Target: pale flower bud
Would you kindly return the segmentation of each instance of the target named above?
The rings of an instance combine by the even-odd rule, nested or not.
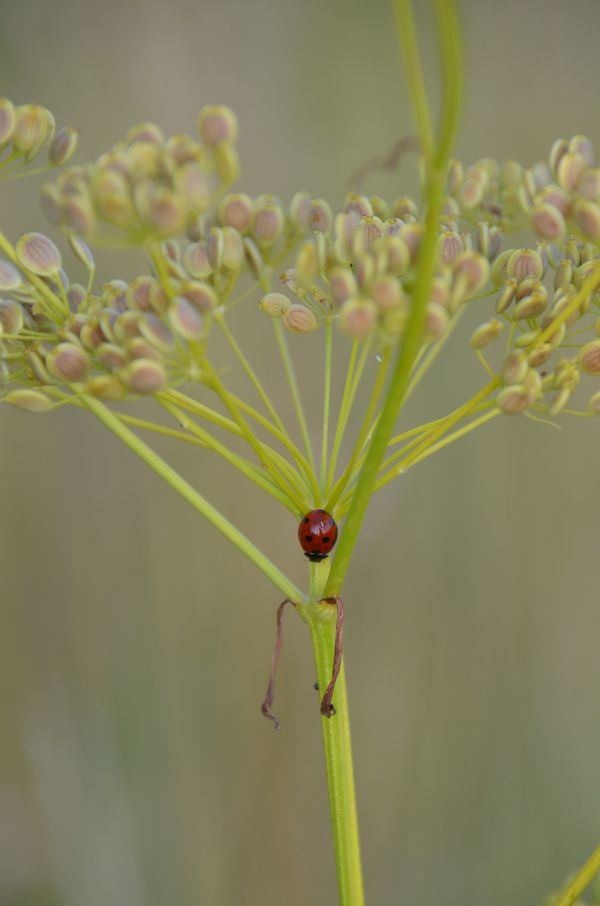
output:
[[[543,274],[543,263],[539,253],[532,249],[520,249],[512,253],[507,263],[507,268],[506,273],[509,278],[514,278],[520,281],[530,277],[539,280]]]
[[[292,304],[283,317],[283,322],[286,328],[292,332],[302,334],[309,333],[317,329],[317,322],[315,316],[311,310],[305,306],[297,304]]]
[[[371,299],[363,298],[348,299],[341,307],[338,323],[341,331],[355,339],[363,340],[372,333],[376,327],[378,314],[376,305]]]
[[[46,355],[46,366],[50,374],[57,380],[64,383],[81,382],[86,380],[90,371],[90,361],[82,348],[72,343],[60,343]]]
[[[210,147],[215,147],[223,143],[232,143],[236,141],[238,132],[238,124],[236,116],[230,108],[222,105],[207,105],[200,111],[198,119],[198,132],[203,142]]]
[[[33,232],[22,235],[16,245],[16,256],[24,268],[39,276],[50,276],[58,272],[63,264],[59,250],[51,240],[43,234]]]
[[[595,340],[583,346],[578,355],[578,361],[581,368],[586,374],[596,375],[600,374],[600,340]]]
[[[471,346],[475,349],[480,349],[485,347],[497,339],[502,332],[504,327],[503,323],[497,319],[491,319],[491,320],[478,326],[471,335],[470,342]]]
[[[581,153],[569,151],[562,156],[557,168],[557,181],[562,188],[569,192],[574,191],[588,166],[586,159]]]
[[[528,372],[529,368],[528,362],[526,354],[522,352],[511,353],[505,358],[501,368],[500,376],[504,384],[509,385],[520,384],[525,378]]]
[[[11,139],[15,127],[16,119],[16,112],[14,106],[11,101],[6,98],[0,98],[0,148],[4,147]]]
[[[291,307],[291,303],[287,296],[282,293],[272,292],[265,295],[259,303],[259,308],[268,315],[274,318],[281,318],[288,312]]]
[[[47,411],[51,406],[50,400],[40,391],[25,389],[19,389],[10,392],[3,397],[4,401],[30,412],[37,413]]]
[[[551,242],[558,243],[562,241],[566,234],[566,225],[562,214],[558,208],[551,204],[547,203],[537,205],[532,211],[531,216],[532,228],[536,231],[538,235]]]

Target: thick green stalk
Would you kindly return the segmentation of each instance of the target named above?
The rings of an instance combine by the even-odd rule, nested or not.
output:
[[[339,895],[339,906],[365,906],[355,792],[349,717],[344,666],[343,662],[333,700],[336,712],[331,718],[321,717],[322,731]],[[330,560],[325,560],[311,565],[309,604],[301,606],[298,610],[309,626],[313,648],[318,685],[322,695],[331,678],[335,635],[336,609],[332,604],[320,604],[330,567]]]
[[[154,471],[201,514],[259,568],[285,596],[295,603],[305,601],[304,596],[296,586],[240,531],[136,435],[126,427],[112,411],[102,403],[92,397],[82,394],[80,398],[87,408]]]

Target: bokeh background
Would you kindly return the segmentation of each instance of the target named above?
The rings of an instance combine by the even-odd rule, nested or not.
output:
[[[330,906],[336,897],[310,647],[302,623],[290,617],[278,692],[282,732],[274,734],[258,712],[270,660],[278,595],[250,565],[89,416],[64,410],[41,417],[0,409],[0,900],[1,906],[255,906]],[[561,419],[561,431],[526,420],[502,418],[410,472],[373,501],[347,587],[347,653],[367,890],[370,903],[518,906],[540,903],[584,859],[600,838],[600,798],[598,794],[600,631],[598,535],[600,430],[593,419]],[[201,0],[5,1],[0,4],[0,91],[17,103],[40,102],[81,129],[81,161],[97,154],[122,136],[130,124],[152,118],[169,131],[194,131],[196,111],[206,102],[227,102],[239,113],[245,191],[272,191],[286,198],[302,187],[339,203],[354,169],[413,130],[388,3],[333,0]],[[600,7],[596,2],[462,0],[469,88],[457,154],[467,161],[483,156],[514,157],[528,164],[545,155],[555,137],[583,132],[600,141],[598,110]],[[300,583],[305,577],[292,519],[237,482],[216,458],[157,445]],[[468,324],[423,386],[405,421],[441,414],[481,385],[466,343]],[[2,186],[2,228],[12,234],[44,227],[34,181]],[[393,197],[415,187],[412,159],[394,173],[371,175],[366,189]],[[269,381],[272,350],[250,305],[243,339]],[[102,277],[129,277],[141,268],[138,259],[101,258]],[[312,426],[318,431],[320,384],[307,367],[305,389]],[[426,4],[418,4],[432,84],[437,70]],[[295,346],[302,358],[320,354],[300,339]]]

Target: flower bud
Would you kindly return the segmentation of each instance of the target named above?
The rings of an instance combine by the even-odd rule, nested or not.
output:
[[[502,322],[497,319],[493,319],[480,325],[472,334],[470,340],[470,345],[475,349],[480,349],[485,347],[494,341],[502,332],[504,326]]]
[[[212,272],[212,266],[209,259],[207,245],[206,241],[202,240],[198,242],[189,244],[184,251],[183,256],[183,263],[186,269],[191,276],[198,279],[204,279],[210,276]]]
[[[159,146],[165,144],[165,136],[162,130],[157,124],[150,122],[138,124],[131,127],[128,131],[125,138],[125,145],[131,145],[137,143],[146,143]]]
[[[223,263],[224,241],[223,231],[219,228],[214,227],[209,230],[206,240],[206,248],[209,262],[213,270],[218,271],[221,269]]]
[[[496,398],[496,404],[503,413],[508,415],[519,414],[523,412],[527,409],[531,402],[530,398],[523,384],[518,384],[514,385],[510,385],[502,389],[498,394]]]
[[[220,178],[225,185],[230,185],[238,179],[240,171],[240,166],[238,154],[233,146],[229,144],[220,144],[214,150],[214,155],[217,172]]]
[[[283,316],[283,322],[286,328],[292,332],[302,334],[309,333],[315,330],[318,326],[315,316],[311,310],[305,306],[293,303]]]
[[[574,135],[569,142],[569,152],[578,153],[583,156],[588,166],[593,166],[594,162],[594,156],[593,145],[591,141],[587,136],[581,135]]]
[[[531,216],[531,225],[538,235],[551,242],[558,243],[562,241],[566,234],[566,225],[560,210],[553,205],[546,203],[537,205],[532,211]]]
[[[529,368],[527,357],[524,352],[519,352],[515,353],[511,353],[505,358],[501,368],[500,375],[503,383],[507,385],[521,384],[528,372]]]
[[[175,174],[173,180],[173,187],[177,194],[183,196],[191,208],[198,212],[204,212],[209,206],[211,201],[212,189],[210,177],[204,169],[196,163],[190,162],[180,167]]]
[[[369,199],[366,196],[350,193],[346,197],[346,201],[344,211],[348,213],[354,213],[358,215],[357,220],[359,220],[363,217],[373,215],[373,210]]]
[[[424,228],[422,224],[414,223],[409,223],[402,227],[399,236],[406,245],[408,249],[410,257],[410,263],[415,264],[418,257],[424,232]]]
[[[574,191],[588,166],[586,159],[580,152],[568,152],[564,154],[560,160],[557,169],[557,181],[562,188],[569,192]]]
[[[16,119],[16,112],[14,106],[11,101],[6,98],[0,98],[0,148],[4,147],[11,139],[15,127]]]
[[[112,343],[102,343],[96,350],[96,355],[98,360],[107,370],[112,371],[116,370],[125,366],[127,362],[127,357],[119,345]]]
[[[403,276],[407,271],[410,265],[410,252],[408,246],[402,237],[390,235],[386,237],[384,241],[384,247],[386,258],[386,270],[395,276]]]
[[[578,361],[581,368],[586,374],[596,375],[600,374],[600,340],[595,340],[583,346],[578,355]]]
[[[56,273],[62,267],[62,260],[59,250],[51,240],[43,234],[33,232],[22,235],[16,245],[16,255],[21,265],[31,272],[39,276],[50,276]]]
[[[233,227],[244,235],[249,230],[252,222],[254,207],[252,199],[246,194],[239,193],[226,195],[221,201],[218,210],[219,221],[222,226],[228,226]]]
[[[383,223],[378,217],[372,216],[366,216],[361,219],[354,232],[352,242],[352,248],[354,255],[358,256],[368,251],[373,244],[383,233]]]
[[[486,284],[490,273],[490,266],[487,260],[480,255],[474,252],[466,251],[457,256],[453,263],[453,271],[455,280],[463,286],[466,298],[469,298],[481,291]]]
[[[222,264],[225,269],[231,272],[237,272],[242,268],[245,258],[245,253],[242,238],[239,232],[234,228],[230,226],[226,226],[222,228],[223,238],[223,255]]]
[[[427,338],[434,339],[439,339],[444,335],[447,329],[449,321],[449,317],[446,309],[440,305],[434,302],[429,302],[426,307],[425,326],[425,334]]]
[[[75,234],[71,233],[68,237],[69,246],[74,255],[81,264],[89,271],[95,271],[95,262],[92,251],[82,238]]]
[[[193,341],[200,339],[203,333],[203,317],[199,310],[186,298],[180,296],[175,298],[168,311],[168,316],[169,322],[174,332],[185,340]]]
[[[157,186],[151,182],[146,181],[137,185],[135,189],[135,204],[144,223],[158,236],[165,236],[174,234],[182,231],[184,227],[186,214],[186,202],[183,196],[165,187]]]
[[[146,340],[142,337],[137,336],[128,340],[125,346],[126,357],[130,360],[141,359],[149,359],[161,361],[162,355],[160,351],[154,347]]]
[[[552,146],[549,156],[549,163],[552,174],[556,177],[558,171],[558,167],[562,158],[569,150],[569,142],[565,139],[557,139]]]
[[[0,291],[9,291],[18,288],[22,282],[22,278],[20,273],[14,265],[6,260],[0,259]]]
[[[13,147],[22,154],[26,161],[33,159],[45,144],[53,135],[55,126],[52,114],[46,109],[36,105],[30,104],[17,108],[14,129],[12,136]]]
[[[482,203],[486,190],[487,180],[483,178],[477,173],[471,173],[466,176],[458,192],[458,197],[461,204],[466,210],[472,210]]]
[[[307,285],[317,276],[318,270],[318,259],[317,250],[314,241],[308,240],[300,244],[296,259],[296,266],[295,270],[297,279],[301,285]]]
[[[536,368],[546,363],[554,351],[553,345],[549,343],[543,343],[534,347],[529,353],[527,357],[527,362],[531,368]]]
[[[310,202],[308,213],[308,225],[313,232],[327,233],[331,228],[333,220],[332,212],[328,203],[322,199],[315,199]]]
[[[539,335],[539,330],[533,330],[531,331],[527,331],[517,336],[514,340],[515,347],[519,349],[526,349],[536,342]]]
[[[215,147],[223,143],[235,143],[238,133],[238,125],[237,118],[232,110],[228,107],[220,105],[206,105],[200,112],[198,118],[198,132],[204,144],[210,147]]]
[[[372,281],[370,289],[370,296],[375,303],[379,311],[383,312],[393,308],[402,303],[403,299],[402,289],[397,279],[389,274],[385,274],[377,277]]]
[[[333,304],[338,306],[358,294],[358,287],[356,279],[351,269],[339,266],[332,268],[329,274],[330,293]]]
[[[259,308],[268,315],[274,318],[279,318],[286,314],[291,307],[291,303],[287,296],[282,293],[272,292],[265,295],[259,303]]]
[[[77,383],[86,380],[90,372],[90,363],[87,356],[82,348],[72,343],[60,343],[47,354],[46,361],[46,366],[49,372],[56,380],[66,383]]]
[[[588,404],[590,409],[592,413],[596,415],[600,415],[600,390],[590,397]]]
[[[496,312],[500,314],[507,310],[515,298],[518,282],[514,279],[509,279],[504,285],[498,296],[496,304]]]
[[[37,413],[47,411],[51,406],[50,400],[40,391],[25,389],[19,389],[10,392],[3,397],[4,401],[30,412]]]
[[[520,281],[530,277],[539,280],[543,275],[543,264],[540,255],[532,249],[518,249],[512,253],[507,263],[506,273],[509,278],[514,278]]]
[[[552,417],[556,417],[563,410],[570,400],[573,392],[570,388],[562,387],[558,392],[551,400],[548,409],[549,415]]]
[[[244,245],[245,257],[246,263],[251,273],[258,278],[264,273],[264,262],[260,252],[253,240],[249,237],[244,237],[243,243]]]
[[[289,207],[289,215],[290,221],[296,232],[302,233],[309,229],[309,213],[312,197],[307,191],[300,191],[295,194],[291,200]]]
[[[598,201],[600,198],[600,168],[596,167],[588,169],[583,175],[578,186],[578,192],[585,197],[593,201]]]
[[[166,384],[167,380],[164,369],[158,361],[144,358],[134,360],[126,369],[122,371],[120,376],[129,390],[135,393],[142,394],[151,394],[162,390]]]
[[[376,326],[378,313],[376,305],[371,299],[363,298],[353,298],[344,302],[340,308],[338,324],[341,331],[355,339],[363,340],[373,332]]]
[[[444,231],[438,239],[438,257],[444,264],[451,265],[458,256],[463,250],[463,243],[459,234],[454,231]]]
[[[573,217],[575,223],[584,234],[590,238],[596,241],[600,238],[600,206],[592,201],[586,199],[580,198],[575,202]]]
[[[51,165],[56,166],[60,166],[69,161],[75,152],[78,142],[79,134],[78,130],[72,127],[62,127],[56,134],[49,145],[48,152],[48,160]]]
[[[23,308],[15,300],[0,300],[0,334],[14,335],[19,334],[23,327],[24,323],[24,315]]]
[[[208,314],[217,308],[218,304],[218,298],[216,292],[209,284],[199,281],[190,281],[181,285],[179,292],[203,314]]]
[[[385,200],[378,196],[370,196],[370,201],[373,212],[374,215],[378,217],[383,221],[388,220],[390,213],[389,207]]]
[[[447,191],[452,195],[457,193],[464,177],[464,168],[462,162],[454,159],[449,161],[447,177]]]
[[[138,318],[139,333],[155,348],[164,352],[168,352],[174,347],[174,339],[172,333],[164,322],[157,316],[151,313],[147,313]],[[124,329],[118,337],[121,342],[125,339],[135,336],[136,332]],[[117,324],[118,327],[124,316],[121,316]]]
[[[275,201],[267,196],[261,202],[257,201],[254,214],[253,225],[253,235],[258,245],[266,247],[272,245],[279,239],[283,232],[285,223],[285,219],[282,209]]]
[[[60,218],[64,226],[78,234],[84,236],[89,236],[94,232],[96,220],[94,209],[89,196],[85,195],[72,195],[63,200],[60,207]]]
[[[546,308],[548,300],[547,293],[542,285],[540,289],[525,296],[517,302],[513,310],[513,317],[517,320],[522,320],[537,317]]]
[[[106,375],[99,375],[91,378],[87,383],[85,389],[87,393],[96,398],[108,401],[118,401],[123,399],[126,395],[126,389],[123,385],[117,378]]]

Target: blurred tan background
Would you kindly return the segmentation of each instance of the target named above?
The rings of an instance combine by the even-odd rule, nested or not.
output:
[[[0,411],[0,905],[5,906],[332,906],[335,886],[309,642],[300,621],[289,619],[277,703],[283,731],[275,735],[258,712],[270,660],[278,592],[92,418],[65,410],[40,418],[3,407]],[[526,906],[541,902],[600,840],[599,589],[600,422],[564,419],[564,431],[506,417],[420,466],[375,499],[347,586],[347,652],[368,901],[372,904]],[[313,0],[72,2],[68,0],[0,3],[0,91],[17,103],[39,102],[82,130],[80,161],[95,155],[121,137],[131,123],[153,118],[169,131],[193,131],[197,110],[206,102],[227,102],[239,112],[245,191],[290,195],[300,187],[340,202],[350,172],[412,129],[388,4]],[[545,154],[554,138],[583,130],[600,143],[598,111],[600,6],[593,2],[463,0],[469,94],[457,153],[465,159],[512,156],[528,164]],[[172,459],[296,579],[305,582],[292,519],[231,478],[226,465],[206,455],[174,449]],[[481,385],[462,336],[455,339],[405,420],[440,414]],[[15,237],[24,229],[44,229],[33,182],[2,187],[2,228]],[[366,189],[393,197],[415,187],[409,161],[398,173],[371,177]],[[259,318],[246,316],[248,353],[270,374]],[[139,262],[103,259],[103,277],[131,276]],[[319,377],[305,386],[314,428],[319,429]],[[435,72],[431,37],[425,54]]]

